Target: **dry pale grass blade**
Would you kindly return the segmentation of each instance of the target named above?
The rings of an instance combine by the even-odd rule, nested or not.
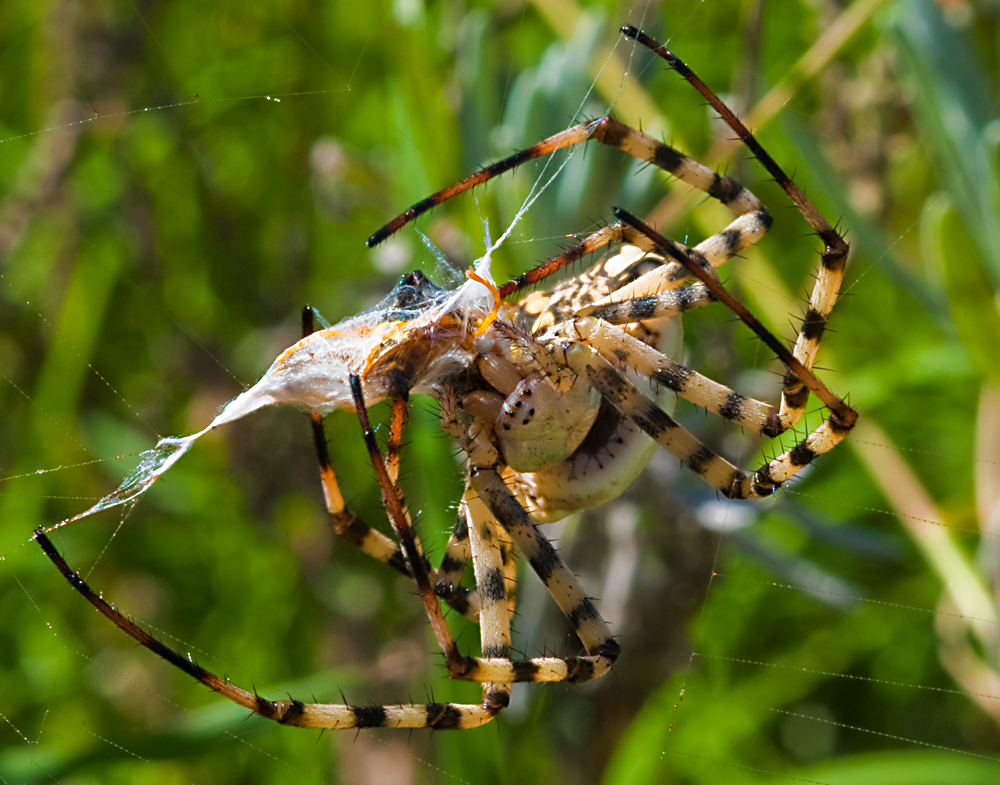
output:
[[[926,490],[884,431],[869,418],[860,422],[850,443],[893,507],[894,511],[944,588],[936,622],[942,664],[996,722],[1000,725],[1000,676],[970,644],[970,633],[987,653],[996,651],[1000,636],[1000,614],[995,600],[983,579],[959,546],[944,514],[935,504]]]
[[[862,418],[850,443],[894,509],[902,524],[920,550],[976,636],[986,649],[995,649],[1000,631],[1000,618],[996,603],[982,579],[957,543],[944,513],[935,504],[929,494],[888,437],[870,418]]]
[[[976,509],[980,527],[984,533],[992,537],[1000,535],[1000,390],[988,383],[982,387],[976,429],[976,454],[975,475]],[[990,577],[996,582],[997,576],[995,571]],[[996,560],[989,560],[992,565]]]
[[[939,604],[935,627],[938,637],[938,653],[942,665],[954,679],[998,726],[1000,726],[1000,674],[985,661],[970,643],[966,621],[951,600],[950,596],[945,595]]]

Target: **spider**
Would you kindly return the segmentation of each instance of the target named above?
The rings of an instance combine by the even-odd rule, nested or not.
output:
[[[376,245],[428,210],[525,162],[594,139],[661,168],[730,208],[737,217],[723,230],[692,249],[672,241],[621,208],[614,208],[615,221],[566,251],[498,288],[489,275],[489,255],[467,274],[469,281],[452,291],[435,285],[419,272],[407,274],[377,308],[339,324],[316,329],[311,308],[303,313],[303,338],[277,358],[260,382],[233,400],[203,432],[184,439],[162,440],[118,490],[78,517],[137,498],[204,432],[273,403],[292,403],[309,410],[327,510],[336,534],[414,580],[451,677],[482,684],[480,704],[433,703],[369,706],[273,701],[231,684],[168,647],[113,608],[67,565],[41,528],[34,537],[70,583],[119,628],[214,691],[260,715],[283,724],[319,728],[392,727],[454,729],[478,727],[492,720],[508,703],[513,682],[586,681],[605,675],[621,650],[595,606],[537,525],[616,497],[643,470],[654,450],[664,448],[726,498],[765,498],[815,458],[836,446],[854,426],[858,415],[811,371],[825,325],[837,298],[848,251],[846,243],[722,101],[679,58],[633,26],[620,31],[660,56],[710,103],[786,193],[824,244],[821,262],[802,327],[792,351],[775,338],[721,285],[715,268],[755,242],[770,228],[771,216],[753,193],[610,116],[557,133],[417,203],[369,237],[368,246]],[[427,393],[439,401],[443,426],[465,454],[466,487],[442,564],[435,570],[422,552],[398,480],[400,446],[410,393]],[[656,348],[672,317],[720,301],[756,333],[786,366],[780,407],[747,398],[675,362]],[[748,475],[705,447],[658,406],[657,394],[665,389],[746,428],[774,438],[798,423],[811,392],[829,411],[827,418],[797,445]],[[510,630],[514,551],[520,551],[571,623],[586,652],[580,656],[512,659]],[[356,411],[395,538],[362,522],[345,504],[328,456],[322,416],[336,408]],[[623,243],[622,252],[550,290],[511,304],[507,298],[612,243]],[[481,657],[461,654],[446,623],[441,600],[480,624]],[[368,419],[368,405],[388,399],[393,407],[385,456]],[[458,584],[471,557],[476,590]]]

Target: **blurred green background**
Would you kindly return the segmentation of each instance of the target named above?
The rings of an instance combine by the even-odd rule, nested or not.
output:
[[[146,783],[303,782],[653,782],[995,783],[1000,777],[998,618],[1000,255],[1000,21],[995,3],[760,0],[649,3],[385,2],[129,3],[7,0],[0,16],[0,782]],[[377,302],[403,270],[437,265],[412,229],[373,253],[363,247],[368,234],[407,205],[495,158],[608,109],[739,178],[765,200],[777,219],[773,233],[725,271],[726,280],[780,336],[793,337],[818,258],[819,241],[687,85],[616,34],[627,21],[664,40],[759,130],[760,140],[854,244],[848,277],[819,358],[826,380],[864,415],[853,438],[764,505],[725,504],[662,454],[625,498],[551,530],[625,648],[614,673],[596,684],[518,687],[510,710],[491,726],[470,733],[322,733],[277,727],[217,698],[125,637],[70,589],[28,537],[111,492],[158,436],[197,431],[295,339],[306,302],[334,321]],[[205,666],[265,695],[327,701],[476,700],[475,686],[448,684],[411,585],[329,535],[306,418],[299,411],[265,411],[202,441],[130,514],[108,513],[56,531],[55,543],[105,597]],[[604,222],[613,203],[650,215],[677,240],[695,242],[726,225],[723,209],[608,149],[580,151],[524,218],[498,257],[499,280],[523,270]],[[425,542],[439,556],[461,488],[461,468],[429,402],[417,402],[404,455],[404,481]],[[545,166],[541,162],[432,214],[418,226],[461,267],[503,231]],[[723,309],[686,318],[686,362],[746,393],[775,399],[778,367]],[[327,422],[337,471],[350,503],[372,523],[384,520],[353,416]],[[525,575],[515,633],[524,653],[575,652],[578,645],[531,575]],[[683,405],[678,415],[713,446],[751,467],[776,450]],[[476,630],[457,620],[461,644],[475,650]]]

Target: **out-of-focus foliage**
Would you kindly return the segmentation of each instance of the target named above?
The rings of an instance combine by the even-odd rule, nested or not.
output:
[[[1000,321],[999,22],[993,5],[951,1],[720,0],[629,5],[539,0],[535,4],[282,2],[45,3],[6,0],[0,17],[0,783],[337,782],[681,782],[994,783],[1000,776],[1000,686],[996,603],[1000,435]],[[817,260],[818,240],[688,86],[616,33],[628,21],[664,40],[759,128],[761,141],[855,245],[844,292],[819,358],[826,380],[863,412],[857,434],[769,504],[726,505],[662,454],[626,498],[558,529],[562,553],[596,597],[625,648],[614,674],[593,685],[517,688],[511,710],[490,728],[464,733],[325,733],[276,727],[210,695],[93,613],[28,539],[33,529],[75,514],[115,486],[159,435],[194,432],[298,336],[298,312],[308,302],[333,321],[377,302],[403,270],[442,271],[412,229],[372,253],[363,239],[395,212],[480,165],[585,118],[612,110],[739,177],[771,206],[776,228],[724,277],[781,336],[792,337]],[[447,684],[410,584],[330,537],[306,420],[299,412],[273,410],[203,440],[129,515],[92,518],[54,533],[70,562],[121,608],[202,664],[268,696],[333,701],[476,700],[475,686]],[[694,242],[726,225],[726,211],[611,150],[586,149],[557,177],[498,255],[497,278],[521,271],[607,219],[612,203],[654,214],[673,237]],[[404,482],[425,543],[439,556],[461,486],[461,468],[430,403],[416,401],[404,459]],[[461,267],[504,230],[534,182],[556,170],[539,162],[429,216],[419,227]],[[776,364],[725,311],[710,309],[686,320],[686,362],[746,393],[774,399]],[[383,519],[354,418],[344,413],[327,424],[339,477],[351,504],[372,523]],[[516,634],[525,654],[578,648],[532,576],[525,573]],[[711,443],[750,466],[762,456],[757,441],[681,405],[680,417]],[[456,620],[461,644],[475,651],[476,629]]]

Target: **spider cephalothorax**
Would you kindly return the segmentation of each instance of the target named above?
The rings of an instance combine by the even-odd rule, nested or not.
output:
[[[520,164],[593,139],[664,170],[728,207],[735,215],[728,227],[691,249],[669,240],[624,210],[615,209],[616,221],[554,258],[498,288],[490,279],[488,254],[454,290],[434,285],[420,272],[408,273],[378,307],[340,323],[314,330],[312,310],[305,310],[303,339],[281,354],[258,384],[232,401],[202,433],[273,403],[291,403],[310,410],[327,508],[337,535],[414,579],[451,677],[483,684],[480,704],[410,704],[373,707],[266,700],[208,672],[162,644],[110,606],[67,566],[41,529],[35,537],[75,588],[125,632],[225,697],[281,724],[326,728],[395,727],[470,728],[489,722],[508,702],[512,683],[519,681],[586,681],[606,674],[620,650],[596,608],[537,525],[614,498],[641,472],[656,449],[664,448],[724,496],[741,499],[767,497],[809,463],[841,442],[858,415],[815,376],[812,369],[825,324],[839,293],[848,246],[727,107],[678,58],[633,27],[621,31],[661,56],[714,107],[791,199],[825,245],[807,313],[792,351],[771,335],[720,283],[715,268],[759,240],[772,224],[769,213],[750,191],[610,116],[566,129],[417,203],[370,237],[373,246],[431,208]],[[465,455],[466,487],[441,567],[433,568],[423,554],[398,484],[399,450],[410,393],[428,394],[439,401],[443,426]],[[716,302],[732,310],[778,357],[787,368],[780,407],[743,396],[672,360],[664,345],[679,313]],[[795,446],[748,475],[704,446],[660,407],[663,395],[678,395],[732,422],[772,438],[797,424],[811,392],[830,412],[826,420]],[[586,652],[580,656],[512,659],[510,631],[515,550],[521,552],[573,626]],[[322,416],[336,408],[356,410],[395,537],[385,535],[356,517],[344,503],[327,452]],[[201,435],[161,441],[120,489],[84,514],[134,500]],[[611,243],[623,244],[621,252],[556,286],[513,303],[507,298]],[[445,622],[440,599],[480,624],[481,657],[461,655]],[[387,453],[382,455],[368,420],[367,406],[386,398],[393,403]],[[471,557],[476,590],[463,589],[460,581]]]

